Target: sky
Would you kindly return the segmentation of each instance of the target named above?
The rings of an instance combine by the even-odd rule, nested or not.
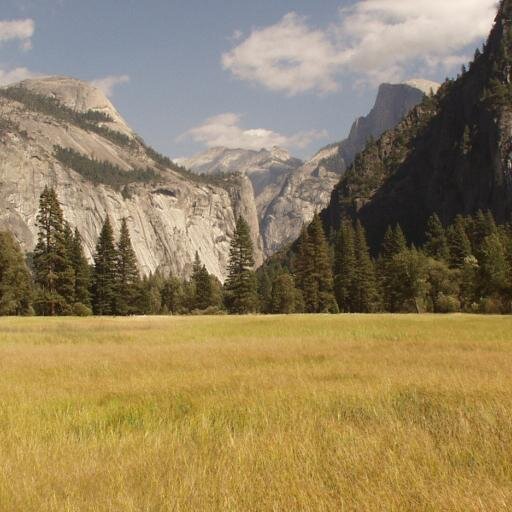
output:
[[[92,82],[106,93],[127,122],[152,146],[173,158],[189,157],[209,147],[222,146],[256,149],[277,145],[286,148],[295,156],[306,158],[326,144],[343,139],[356,118],[369,112],[381,82],[397,83],[414,77],[440,81],[457,74],[462,64],[468,62],[487,36],[496,13],[496,0],[144,0],[0,0],[0,85],[39,75],[66,75]]]

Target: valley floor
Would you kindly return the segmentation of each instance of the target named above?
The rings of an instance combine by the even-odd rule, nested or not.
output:
[[[460,316],[318,316],[274,317],[196,317],[0,319],[0,510],[5,511],[300,511],[499,511],[512,510],[512,317]]]

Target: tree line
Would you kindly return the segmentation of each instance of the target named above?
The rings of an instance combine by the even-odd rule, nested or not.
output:
[[[340,230],[327,238],[319,215],[315,215],[311,223],[304,226],[290,258],[273,258],[255,272],[252,241],[249,226],[241,216],[237,221],[234,237],[231,242],[226,282],[222,285],[216,276],[210,275],[196,252],[190,279],[183,279],[158,272],[145,276],[140,275],[126,220],[122,220],[119,235],[116,239],[110,218],[106,217],[97,242],[92,264],[86,260],[79,231],[66,222],[54,188],[46,187],[41,195],[37,219],[38,239],[33,253],[24,255],[14,237],[8,232],[0,232],[0,315],[90,315],[262,313],[266,314],[311,313],[436,312],[512,313],[512,224],[497,226],[491,212],[479,212],[472,216],[457,216],[453,223],[445,227],[434,213],[426,226],[424,246],[418,248],[408,243],[399,225],[388,228],[376,258],[371,257],[363,224],[348,219],[342,220]]]
[[[275,258],[259,270],[260,294],[262,301],[262,311],[268,313],[284,312],[333,313],[412,312],[416,313],[429,312],[439,313],[462,312],[507,314],[512,312],[512,224],[497,225],[491,212],[478,211],[475,215],[458,215],[450,225],[444,227],[436,213],[429,218],[424,235],[425,242],[421,248],[408,243],[400,226],[388,227],[376,258],[371,257],[364,228],[359,221],[342,220],[340,229],[329,237],[325,236],[320,217],[316,214],[310,225],[303,229],[295,248],[287,259]]]

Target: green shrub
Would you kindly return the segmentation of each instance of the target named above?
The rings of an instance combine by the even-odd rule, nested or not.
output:
[[[495,314],[497,315],[502,314],[504,309],[502,301],[496,297],[488,297],[482,298],[479,302],[479,312],[483,314]]]
[[[436,313],[452,313],[459,312],[461,307],[460,301],[457,297],[450,295],[446,295],[441,292],[437,297],[436,306]]]
[[[81,303],[75,303],[73,306],[73,315],[76,316],[83,317],[87,317],[92,315],[92,309],[87,306]]]

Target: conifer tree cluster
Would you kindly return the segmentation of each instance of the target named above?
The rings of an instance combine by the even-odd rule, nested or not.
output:
[[[435,312],[512,313],[512,224],[497,226],[491,213],[479,211],[473,216],[458,216],[445,228],[436,214],[432,215],[425,228],[425,244],[419,248],[409,245],[400,226],[390,226],[385,234],[377,258],[372,258],[367,243],[364,227],[358,222],[343,220],[337,233],[330,237],[328,247],[325,235],[319,232],[322,224],[316,215],[309,227],[304,227],[291,257],[285,260],[274,258],[257,272],[263,313],[284,312],[335,312],[336,308],[345,313],[396,312]],[[295,287],[294,296],[300,295],[301,301],[288,299],[289,303],[299,304],[298,307],[273,310],[271,297],[274,287],[281,288],[283,280]],[[337,306],[328,306],[333,293]]]
[[[11,233],[0,232],[0,315],[95,315],[256,313],[273,314],[308,313],[437,312],[512,313],[512,224],[497,225],[491,213],[479,211],[472,216],[458,216],[446,227],[434,213],[425,226],[424,246],[410,246],[399,225],[388,227],[375,259],[370,253],[364,228],[361,223],[343,220],[337,233],[325,234],[320,215],[315,215],[309,226],[304,226],[291,257],[275,256],[255,272],[253,246],[249,225],[241,216],[237,221],[231,244],[225,285],[210,274],[197,252],[188,279],[157,273],[140,276],[127,221],[122,219],[117,239],[110,218],[105,219],[97,242],[91,266],[87,261],[79,231],[66,222],[54,188],[46,187],[41,195],[37,219],[38,239],[33,254],[24,255]]]

